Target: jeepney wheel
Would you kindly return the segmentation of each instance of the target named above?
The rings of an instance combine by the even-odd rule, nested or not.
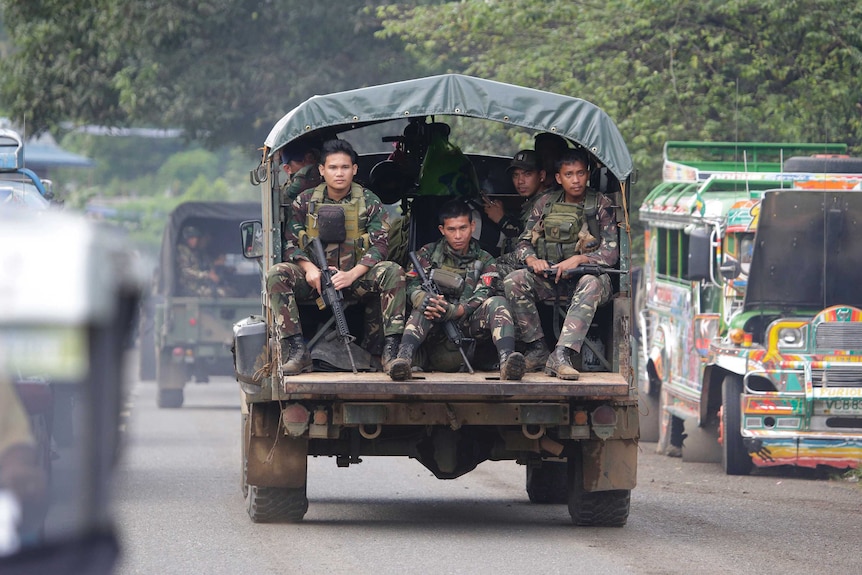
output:
[[[302,520],[308,509],[308,501],[306,491],[306,486],[295,488],[267,487],[247,485],[246,505],[249,516],[254,523],[291,522],[298,522]]]
[[[178,408],[182,406],[184,400],[183,387],[187,379],[187,371],[185,366],[171,362],[170,357],[160,354],[158,365],[157,376],[158,389],[157,404],[159,408]]]
[[[727,375],[724,379],[722,386],[722,403],[721,416],[722,438],[722,464],[727,475],[748,475],[751,471],[753,465],[752,460],[745,446],[740,432],[741,426],[741,409],[740,400],[743,389],[742,379],[737,375]]]
[[[615,490],[587,492],[584,487],[581,456],[569,457],[568,472],[568,508],[573,525],[586,526],[621,527],[626,524],[630,509],[631,490]]]
[[[567,502],[568,471],[566,462],[550,461],[543,461],[540,466],[535,467],[528,464],[526,468],[526,490],[531,503],[542,504],[559,504]]]

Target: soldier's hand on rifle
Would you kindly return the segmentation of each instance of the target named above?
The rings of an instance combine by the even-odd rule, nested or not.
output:
[[[298,263],[305,273],[305,281],[319,293],[321,293],[321,273],[319,268],[308,260]]]
[[[543,274],[543,272],[551,267],[548,261],[540,259],[534,256],[528,256],[525,260],[526,265],[533,273],[541,275]]]
[[[426,300],[427,304],[424,309],[424,316],[428,319],[437,322],[441,322],[457,318],[461,307],[456,302],[455,304],[447,302],[444,296],[429,296]]]
[[[589,259],[586,255],[577,254],[555,265],[556,275],[554,278],[555,283],[559,282],[564,275],[566,271],[575,269],[582,264],[589,263]]]
[[[351,287],[354,282],[366,272],[369,268],[363,265],[356,265],[351,270],[345,271],[330,267],[334,272],[332,279],[333,284],[336,289],[340,290]]]

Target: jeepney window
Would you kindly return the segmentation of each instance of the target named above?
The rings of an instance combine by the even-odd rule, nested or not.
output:
[[[738,259],[741,265],[742,272],[747,275],[749,272],[753,253],[754,241],[754,233],[745,233],[740,235],[739,240],[739,248]]]
[[[658,274],[675,278],[681,279],[687,275],[688,253],[688,249],[689,239],[683,230],[678,230],[662,228],[658,228],[657,263],[657,270]]]

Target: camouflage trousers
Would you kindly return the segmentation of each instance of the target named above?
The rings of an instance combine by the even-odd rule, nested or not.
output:
[[[501,296],[492,296],[487,299],[466,319],[459,320],[458,325],[463,335],[479,341],[492,340],[498,351],[513,351],[515,342],[515,328],[513,318],[505,298]],[[452,349],[445,335],[442,323],[433,322],[425,317],[421,309],[414,309],[409,317],[401,343],[412,344],[418,349],[427,339],[427,344],[421,348],[421,352],[414,360],[414,365],[429,364],[441,371],[453,371],[453,369],[445,369],[446,359],[433,357],[439,354],[449,354],[454,361],[453,367],[457,369],[460,365],[461,359],[457,349]]]
[[[538,311],[536,305],[536,301],[553,301],[557,296],[557,288],[553,282],[549,281],[527,269],[512,272],[504,282],[505,293],[518,328],[521,340],[527,344],[543,337],[543,332]],[[584,275],[579,278],[567,309],[566,315],[557,344],[579,352],[598,306],[610,300],[612,288],[610,278],[606,273],[600,276]]]
[[[393,262],[383,261],[374,265],[349,288],[341,290],[345,298],[354,298],[365,303],[368,299],[369,308],[380,311],[378,322],[382,327],[385,336],[398,335],[404,332],[406,299],[405,292],[405,277],[403,269]],[[283,339],[302,333],[298,306],[297,302],[306,303],[314,301],[320,294],[306,282],[303,269],[292,263],[278,263],[267,271],[267,290],[279,338]]]

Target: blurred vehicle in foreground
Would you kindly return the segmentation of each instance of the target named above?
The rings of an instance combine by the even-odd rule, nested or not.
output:
[[[4,304],[0,308],[0,432],[0,573],[111,573],[119,549],[111,527],[108,487],[119,449],[118,425],[123,393],[123,362],[143,284],[132,253],[112,231],[70,214],[0,208],[0,295]],[[73,425],[63,430],[62,442],[51,425],[58,394],[72,399],[62,407]]]

